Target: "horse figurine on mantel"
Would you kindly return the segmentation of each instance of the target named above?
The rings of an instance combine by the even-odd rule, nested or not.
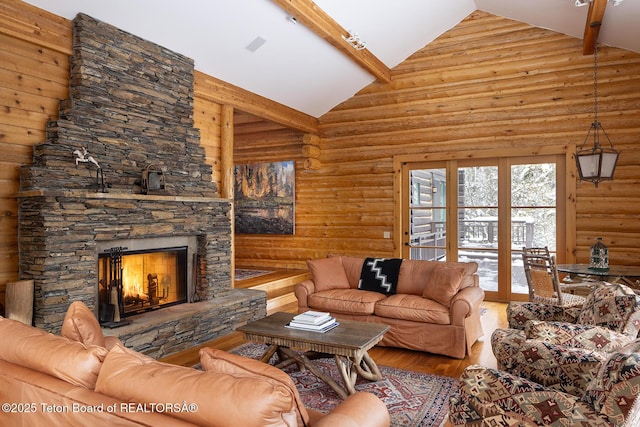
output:
[[[76,149],[73,153],[75,156],[76,154],[75,163],[77,167],[79,163],[92,163],[96,165],[98,169],[102,169],[98,163],[92,156],[88,155],[88,151],[86,147],[82,146],[80,150]]]
[[[93,157],[89,155],[86,147],[82,145],[81,149],[77,149],[72,152],[75,156],[75,161],[76,167],[81,163],[90,163],[94,164],[97,168],[96,173],[96,183],[98,187],[103,193],[106,192],[106,188],[104,180],[103,170],[97,161]]]

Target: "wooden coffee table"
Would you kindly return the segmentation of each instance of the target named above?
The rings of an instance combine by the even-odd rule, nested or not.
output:
[[[358,376],[371,381],[376,381],[382,378],[379,368],[369,355],[368,350],[377,344],[388,330],[390,326],[378,324],[346,320],[339,320],[340,325],[333,329],[324,333],[286,328],[285,325],[290,322],[295,314],[278,312],[257,321],[251,322],[237,329],[243,332],[245,340],[267,344],[270,346],[260,360],[267,363],[276,352],[281,360],[275,367],[283,368],[294,363],[302,370],[307,369],[334,389],[343,399],[355,392],[355,384]],[[333,356],[342,378],[343,386],[322,371],[312,363],[312,359],[328,355]],[[306,353],[300,353],[292,349],[302,350]]]

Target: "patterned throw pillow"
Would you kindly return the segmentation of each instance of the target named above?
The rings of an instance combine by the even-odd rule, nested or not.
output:
[[[628,336],[603,327],[579,324],[574,324],[562,322],[549,322],[531,321],[526,324],[525,333],[527,339],[539,340],[547,343],[563,345],[569,347],[591,349],[603,352],[614,352],[633,341],[633,338]]]
[[[578,317],[577,322],[582,324],[600,326],[614,330],[618,332],[624,332],[627,322],[632,313],[636,311],[638,306],[637,297],[633,290],[625,285],[602,282],[603,283],[596,284],[586,300]]]
[[[594,407],[597,412],[607,417],[613,425],[624,425],[627,416],[635,402],[640,388],[640,353],[629,354],[619,353],[614,353],[601,366],[595,377],[589,385],[583,397],[582,401]]]

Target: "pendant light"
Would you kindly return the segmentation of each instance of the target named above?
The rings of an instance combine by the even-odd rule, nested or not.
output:
[[[597,42],[595,42],[594,55],[594,120],[583,143],[578,149],[576,155],[577,168],[580,180],[593,182],[596,188],[601,181],[612,180],[619,154],[619,151],[615,150],[605,130],[602,126],[598,119],[597,64],[598,49]],[[608,143],[610,147],[603,147],[600,142],[600,135],[602,134]],[[591,137],[593,140],[593,147],[584,149]]]

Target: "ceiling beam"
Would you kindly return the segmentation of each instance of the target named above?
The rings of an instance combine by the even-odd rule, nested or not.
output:
[[[348,31],[346,30],[311,0],[272,0],[298,21],[336,48],[345,54],[360,66],[379,80],[386,83],[390,83],[390,70],[382,61],[375,56],[367,49],[357,50],[349,43],[343,39],[343,35],[348,37]]]
[[[609,0],[593,0],[589,5],[585,27],[583,41],[583,55],[590,55],[594,53],[596,41],[601,28],[602,22],[608,1]]]

